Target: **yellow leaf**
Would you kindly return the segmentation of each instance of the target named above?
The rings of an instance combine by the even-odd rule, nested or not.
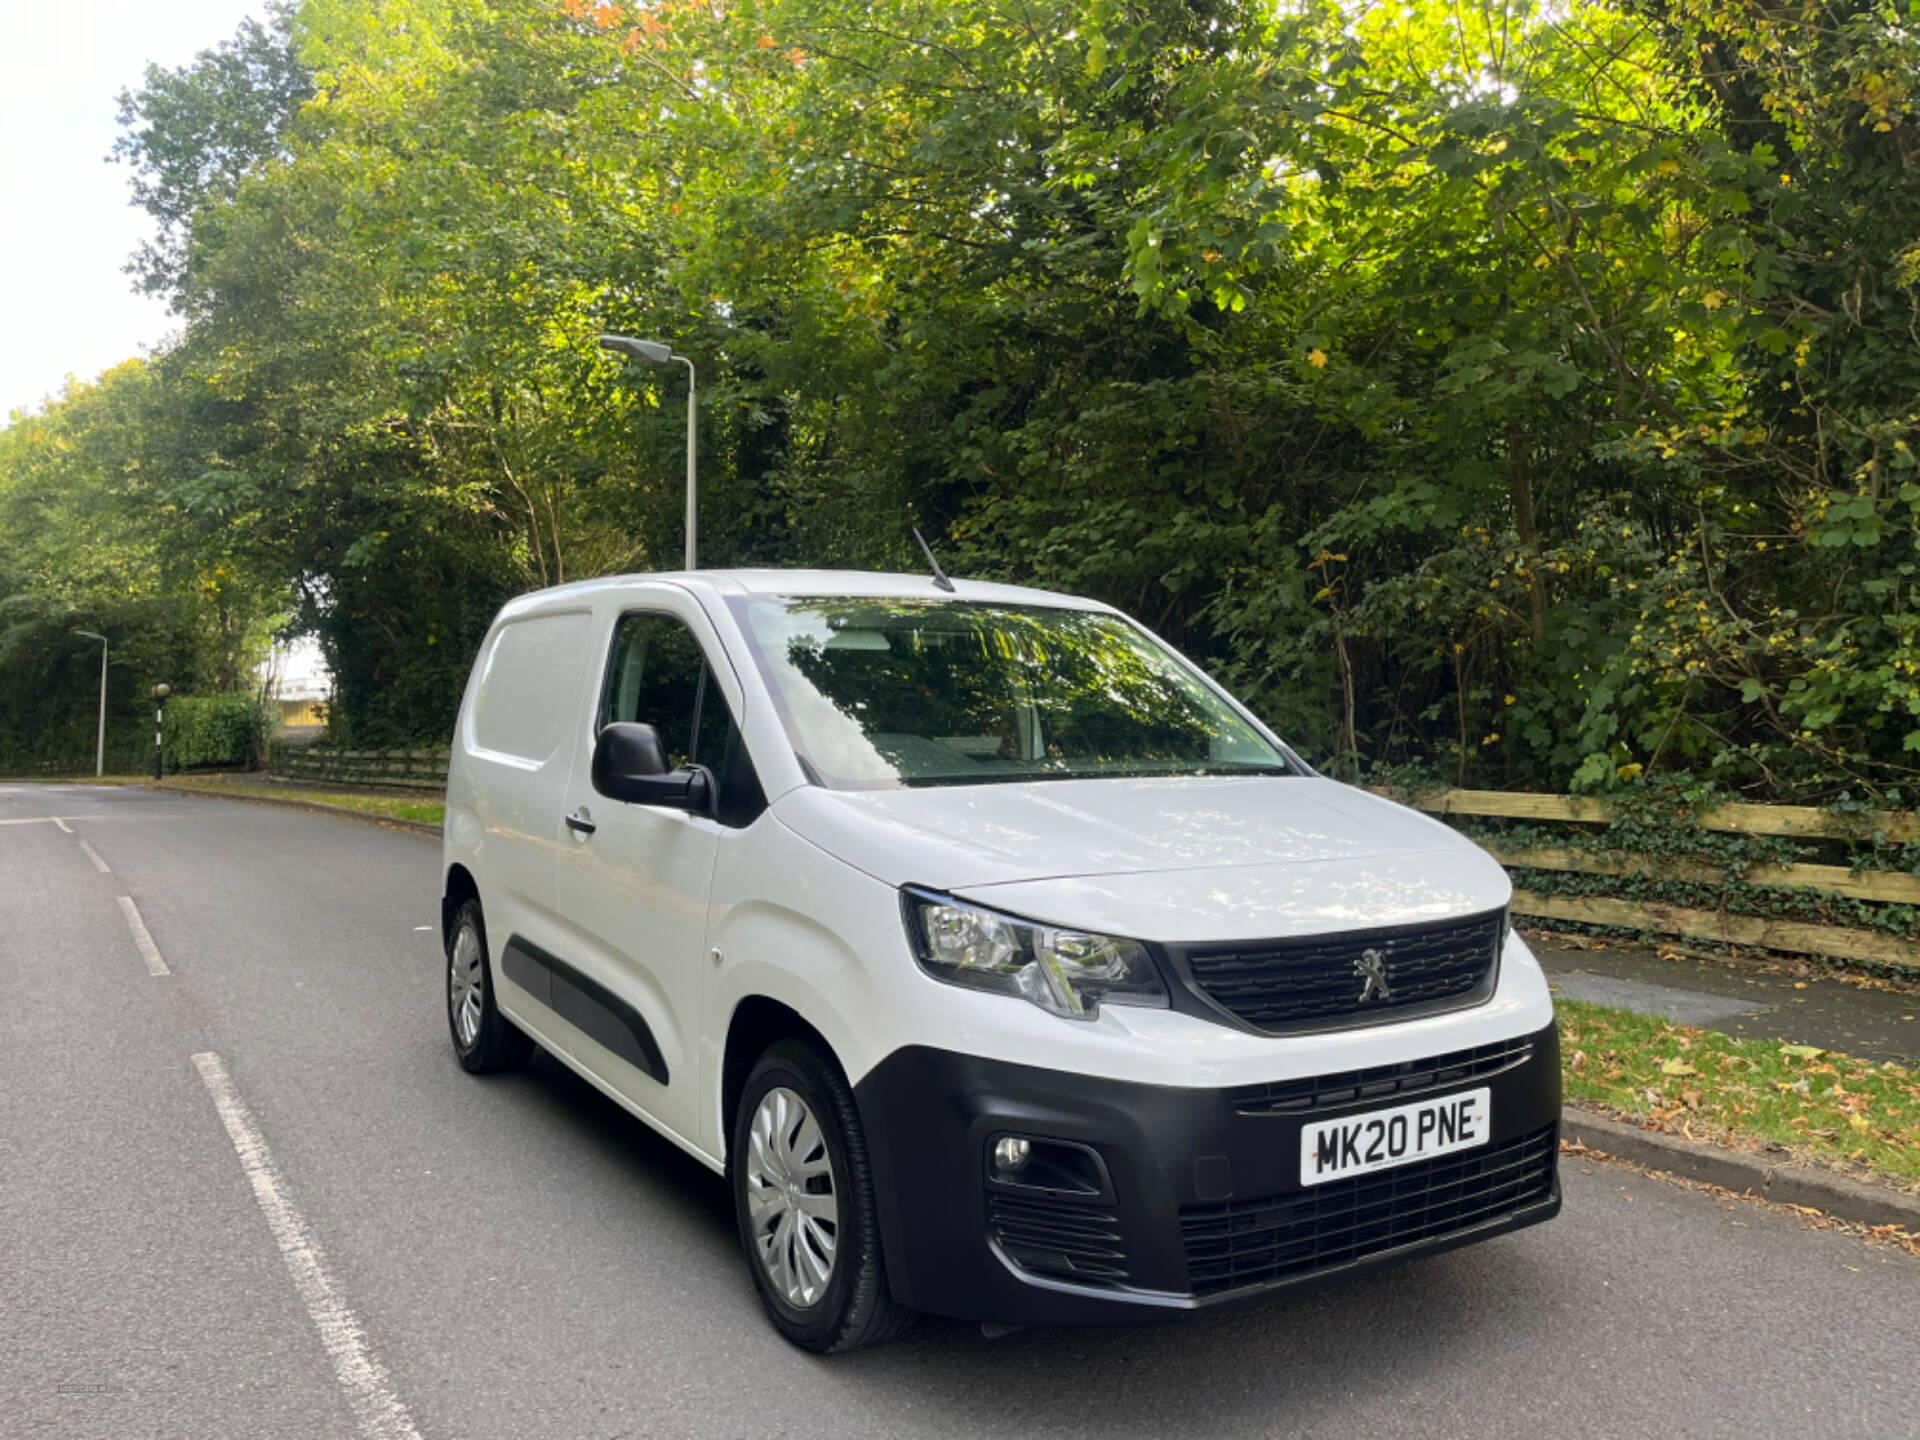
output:
[[[1781,1045],[1782,1052],[1787,1055],[1804,1060],[1813,1060],[1825,1053],[1821,1047],[1806,1045]]]
[[[1869,1123],[1863,1115],[1853,1114],[1848,1117],[1849,1126],[1856,1131],[1864,1133],[1870,1129]]]
[[[1328,356],[1323,350],[1316,347],[1310,351],[1307,357],[1308,363],[1317,368],[1324,368],[1328,362]]]
[[[1677,1077],[1697,1076],[1700,1072],[1688,1062],[1677,1058],[1662,1062],[1661,1073],[1666,1076]]]

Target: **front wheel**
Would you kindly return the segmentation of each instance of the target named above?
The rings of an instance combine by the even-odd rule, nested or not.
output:
[[[447,938],[447,1015],[456,1058],[467,1072],[478,1074],[516,1068],[530,1057],[533,1046],[530,1039],[499,1012],[495,1002],[482,912],[478,899],[469,899],[460,906]]]
[[[871,1171],[852,1095],[838,1069],[812,1045],[788,1039],[769,1048],[749,1075],[733,1130],[732,1175],[737,1217],[754,1283],[772,1323],[793,1343],[815,1353],[839,1353],[893,1338],[910,1326],[915,1312],[891,1299],[884,1273]]]

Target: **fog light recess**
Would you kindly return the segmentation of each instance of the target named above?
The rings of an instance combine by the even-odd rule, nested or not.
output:
[[[1094,1149],[1081,1143],[1026,1136],[1003,1134],[991,1137],[987,1149],[987,1177],[992,1186],[1073,1198],[1110,1198],[1113,1190],[1104,1164]]]

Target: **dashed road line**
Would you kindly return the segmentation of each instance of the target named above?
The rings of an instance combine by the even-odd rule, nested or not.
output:
[[[156,977],[170,975],[169,970],[145,925],[133,900],[126,896],[119,896],[118,901],[135,943],[151,975]]]
[[[50,817],[53,823],[64,833],[71,835],[75,833],[62,817]]]
[[[80,849],[84,852],[98,872],[104,874],[112,873],[110,867],[85,839],[80,839],[79,844]]]
[[[263,1137],[217,1053],[205,1052],[191,1056],[230,1139],[299,1294],[308,1311],[363,1434],[370,1440],[419,1440],[419,1433],[383,1365],[371,1350],[362,1325],[341,1294],[315,1237],[294,1204]]]

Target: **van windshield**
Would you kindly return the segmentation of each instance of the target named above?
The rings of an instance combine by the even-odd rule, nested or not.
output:
[[[799,755],[821,782],[841,789],[1117,776],[1292,773],[1287,758],[1188,666],[1130,623],[1108,614],[1050,607],[883,598],[743,597],[730,600]]]

